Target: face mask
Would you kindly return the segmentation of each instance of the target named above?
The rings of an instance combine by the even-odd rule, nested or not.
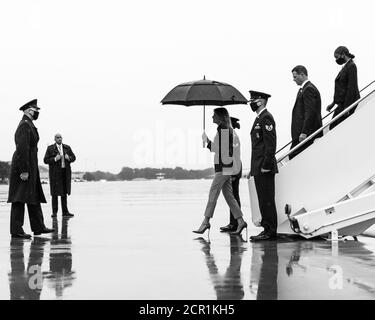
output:
[[[33,116],[32,116],[34,120],[37,120],[39,116],[39,112],[38,111],[34,111]]]
[[[342,57],[340,57],[336,59],[336,63],[339,65],[342,65],[346,62],[344,58]]]
[[[251,101],[250,106],[253,112],[257,112],[256,111],[259,107],[261,105],[258,105],[258,102],[252,102]]]

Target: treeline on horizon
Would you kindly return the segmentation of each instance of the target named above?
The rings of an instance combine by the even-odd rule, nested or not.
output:
[[[123,167],[119,174],[115,174],[108,172],[99,171],[91,172],[86,172],[82,178],[88,181],[97,181],[101,180],[114,181],[120,181],[138,179],[156,179],[156,174],[160,173],[164,173],[164,179],[174,179],[178,180],[189,179],[207,179],[211,177],[214,173],[213,168],[209,168],[202,170],[188,170],[181,167],[169,168],[154,168],[146,167],[148,168],[135,169],[128,167]]]
[[[7,179],[9,178],[11,165],[10,162],[0,161],[0,183],[7,183]],[[48,167],[43,166],[39,165],[39,168],[40,172],[48,172]]]
[[[113,181],[120,181],[138,179],[156,179],[156,173],[164,173],[164,178],[167,179],[206,179],[211,178],[214,173],[214,168],[209,168],[202,170],[188,170],[181,167],[169,168],[154,168],[146,167],[148,168],[135,169],[128,167],[123,167],[121,171],[117,174],[115,174],[108,172],[99,171],[91,172],[87,172],[83,175],[83,179],[90,181],[98,181],[102,180]],[[10,173],[10,163],[8,162],[0,161],[0,183],[6,183]],[[48,167],[39,166],[40,170],[43,171],[48,170]]]

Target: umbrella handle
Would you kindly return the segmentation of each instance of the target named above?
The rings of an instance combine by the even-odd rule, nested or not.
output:
[[[205,133],[205,104],[203,107],[203,130]],[[206,146],[206,144],[203,140],[203,148],[207,147]]]

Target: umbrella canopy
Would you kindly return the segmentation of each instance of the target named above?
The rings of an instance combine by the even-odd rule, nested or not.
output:
[[[247,99],[234,87],[226,83],[204,79],[201,80],[183,83],[174,88],[165,96],[161,102],[163,105],[170,104],[174,104],[187,106],[202,105],[213,105],[220,106],[236,104],[247,104]]]

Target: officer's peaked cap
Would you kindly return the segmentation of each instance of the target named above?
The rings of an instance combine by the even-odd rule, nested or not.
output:
[[[28,109],[29,108],[33,107],[39,110],[40,109],[37,104],[37,99],[34,99],[30,101],[25,104],[21,107],[20,106],[19,110],[24,111]]]
[[[252,90],[249,91],[250,95],[250,98],[251,100],[256,99],[266,99],[266,100],[272,96],[266,93],[261,92]]]

